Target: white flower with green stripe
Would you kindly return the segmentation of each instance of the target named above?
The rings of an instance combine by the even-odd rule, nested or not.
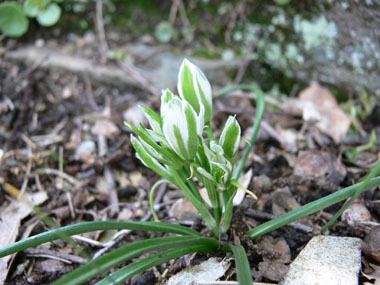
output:
[[[197,152],[199,137],[202,134],[204,125],[204,110],[202,105],[198,116],[192,106],[186,101],[177,96],[172,94],[169,90],[165,90],[162,96],[161,103],[162,131],[171,149],[175,151],[179,157],[185,160],[190,160],[194,158]]]
[[[180,97],[184,99],[191,104],[197,113],[200,114],[202,104],[204,108],[204,121],[207,122],[211,120],[213,116],[212,90],[209,82],[203,72],[195,65],[185,58],[180,68],[180,69],[177,87]]]
[[[235,117],[236,116],[229,116],[221,135],[219,140],[219,144],[223,147],[224,155],[229,159],[233,159],[235,155],[236,154],[240,144],[241,130],[240,126]]]

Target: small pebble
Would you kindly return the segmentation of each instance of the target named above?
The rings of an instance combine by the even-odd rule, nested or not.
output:
[[[88,162],[88,161],[93,159],[93,153],[94,153],[96,149],[96,145],[95,142],[91,141],[83,141],[79,146],[76,151],[75,158],[84,162]]]
[[[343,212],[341,217],[342,221],[347,223],[348,225],[353,226],[358,222],[363,221],[370,221],[371,219],[371,215],[369,211],[366,207],[361,201],[358,200],[354,202]]]

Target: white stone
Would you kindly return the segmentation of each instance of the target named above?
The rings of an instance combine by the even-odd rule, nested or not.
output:
[[[311,285],[315,284],[343,285],[358,284],[358,275],[361,265],[361,239],[357,238],[322,236],[317,236],[312,239],[291,264],[288,272],[280,284],[285,285],[291,284],[296,285],[306,284]]]
[[[191,285],[197,282],[207,283],[211,281],[214,281],[223,276],[230,266],[229,262],[224,260],[220,262],[215,258],[211,258],[206,261],[198,265],[186,268],[170,278],[167,284],[170,285]]]

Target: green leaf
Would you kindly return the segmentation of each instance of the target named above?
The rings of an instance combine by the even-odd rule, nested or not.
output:
[[[156,26],[155,33],[156,38],[161,42],[166,43],[170,41],[174,35],[174,30],[170,24],[169,22],[164,21],[162,22],[161,22]]]
[[[170,248],[176,248],[185,247],[197,244],[209,245],[213,249],[217,245],[217,241],[209,238],[190,236],[185,236],[181,237],[164,237],[144,240],[132,243],[112,251],[103,256],[84,265],[67,274],[52,284],[59,285],[71,284],[71,285],[84,283],[98,275],[103,274],[108,270],[122,263],[132,259],[150,251],[163,250]]]
[[[143,109],[145,117],[146,117],[149,122],[152,129],[154,131],[160,134],[162,134],[161,126],[162,122],[161,118],[156,112],[149,108],[142,105],[139,105],[139,107]]]
[[[174,184],[178,186],[184,193],[186,196],[202,216],[206,223],[208,227],[214,230],[215,235],[218,235],[219,229],[214,218],[209,211],[206,203],[203,198],[199,195],[199,191],[198,193],[198,197],[193,193],[190,187],[186,184],[184,179],[176,169],[170,168],[170,170],[173,176],[175,182]]]
[[[16,2],[11,1],[0,4],[0,31],[6,35],[10,37],[19,37],[23,35],[27,31],[29,23],[28,19],[24,11],[22,6]]]
[[[229,248],[233,253],[235,259],[235,263],[236,267],[237,277],[239,285],[252,285],[253,281],[250,267],[244,247],[241,245],[236,245],[227,244],[227,249]]]
[[[360,189],[363,191],[369,190],[380,185],[380,177],[376,177],[371,180],[362,188],[363,182],[358,183],[333,193],[327,196],[307,204],[297,209],[287,213],[267,222],[255,227],[246,233],[249,236],[253,239],[255,239],[263,235],[279,228],[297,220],[312,214],[346,199],[354,195],[357,190]]]
[[[192,253],[197,252],[201,252],[208,253],[217,249],[217,243],[212,244],[199,242],[199,243],[180,248],[175,248],[164,251],[145,258],[135,262],[119,270],[114,273],[108,278],[104,279],[96,284],[100,285],[111,285],[120,283],[129,278],[152,267],[182,256]]]
[[[48,242],[59,239],[66,238],[69,236],[101,230],[119,230],[123,229],[147,231],[167,232],[185,235],[201,236],[200,233],[194,230],[178,225],[160,222],[130,222],[108,221],[96,221],[94,222],[88,222],[71,225],[63,227],[39,234],[17,242],[1,249],[0,250],[0,258],[13,253]]]
[[[131,136],[131,142],[138,155],[138,158],[148,167],[161,176],[168,180],[172,182],[173,180],[171,173],[151,155],[138,139],[136,139],[132,134]]]
[[[138,129],[134,126],[128,122],[124,122],[126,125],[130,127],[132,131],[136,133],[139,137],[139,139],[150,145],[156,151],[162,154],[164,158],[164,160],[160,161],[162,163],[173,166],[176,168],[178,168],[182,167],[183,163],[183,162],[179,156],[172,150],[168,147],[164,146],[159,146],[155,141],[153,137],[153,131],[149,130],[147,130],[140,124]]]
[[[51,1],[49,0],[26,0],[24,4],[24,9],[28,16],[31,17],[36,17],[41,11],[45,10],[47,6]]]
[[[350,200],[342,206],[339,210],[330,220],[330,221],[320,230],[322,234],[327,228],[333,224],[338,217],[353,203],[365,189],[367,185],[371,180],[373,178],[379,174],[380,170],[380,159],[379,159],[375,166],[376,167],[373,167],[369,174],[366,176],[361,185],[355,192],[352,196]]]
[[[51,3],[47,8],[39,13],[37,17],[37,21],[43,26],[50,27],[48,26],[52,26],[57,23],[61,15],[61,9],[59,5],[55,3]]]

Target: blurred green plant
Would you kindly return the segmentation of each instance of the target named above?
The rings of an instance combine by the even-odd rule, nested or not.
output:
[[[359,154],[364,151],[367,151],[371,153],[374,153],[376,149],[377,141],[376,131],[374,130],[372,130],[370,137],[370,139],[368,143],[354,147],[349,147],[349,148],[345,153],[345,155],[346,157],[354,162],[357,162],[359,158]]]
[[[40,25],[47,27],[51,26],[57,23],[61,15],[61,7],[56,3],[62,2],[62,0],[26,0],[23,6],[19,3],[15,1],[7,1],[1,4],[0,5],[0,31],[10,37],[19,37],[26,33],[28,29],[29,23],[28,17],[35,18]]]

